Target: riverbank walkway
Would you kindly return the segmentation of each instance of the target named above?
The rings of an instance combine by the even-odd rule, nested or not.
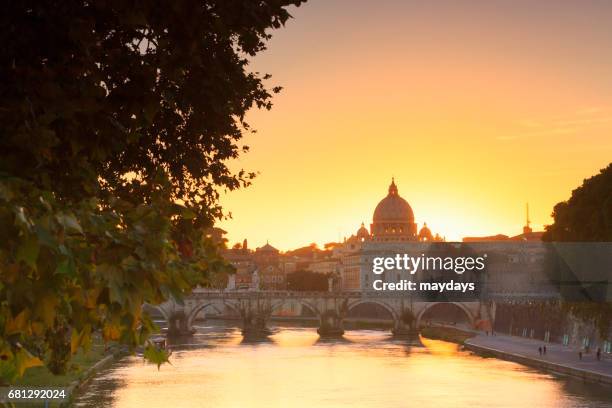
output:
[[[589,354],[583,352],[582,359],[579,358],[579,349],[574,348],[554,343],[546,343],[542,341],[527,338],[497,334],[493,336],[480,333],[465,342],[466,348],[476,351],[487,351],[499,357],[534,367],[576,376],[604,383],[612,384],[612,355],[603,353],[600,362],[596,356],[596,350],[591,350]],[[538,347],[544,347],[545,345],[547,350],[546,354],[539,355]]]

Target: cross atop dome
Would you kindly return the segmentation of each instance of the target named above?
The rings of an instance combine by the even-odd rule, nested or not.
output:
[[[392,181],[389,187],[388,192],[389,190],[389,195],[398,195],[398,190],[396,185],[394,181],[394,177],[392,177]]]

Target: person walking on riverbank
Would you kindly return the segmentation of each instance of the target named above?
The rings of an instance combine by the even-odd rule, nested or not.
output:
[[[598,361],[601,361],[601,348],[598,348],[596,353],[596,357]]]
[[[540,356],[542,356],[542,347],[538,347],[538,351]]]
[[[547,350],[546,346],[543,346],[543,354],[546,355],[547,351]]]
[[[579,356],[579,360],[582,360],[582,351],[579,351],[578,356]]]

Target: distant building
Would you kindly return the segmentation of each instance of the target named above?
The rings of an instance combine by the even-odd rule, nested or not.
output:
[[[388,188],[388,194],[377,205],[374,210],[369,232],[363,222],[356,233],[345,239],[344,244],[333,247],[333,257],[339,260],[338,268],[341,276],[343,290],[361,290],[365,288],[366,279],[370,279],[371,269],[369,251],[365,248],[376,248],[383,251],[389,246],[395,248],[402,243],[406,244],[424,242],[441,242],[445,240],[438,234],[434,235],[425,222],[418,232],[413,211],[408,202],[399,195],[398,188],[393,178]],[[372,287],[368,283],[367,288]]]
[[[372,259],[377,256],[391,256],[398,253],[407,253],[417,256],[430,250],[428,243],[444,242],[446,240],[438,234],[434,234],[425,223],[418,229],[413,210],[407,201],[399,195],[398,188],[393,178],[386,196],[375,206],[369,231],[363,222],[355,233],[340,243],[328,243],[323,251],[314,244],[283,253],[268,243],[254,251],[248,249],[246,239],[241,245],[237,244],[231,249],[224,251],[224,255],[236,269],[236,275],[231,284],[238,290],[250,289],[254,286],[253,277],[257,270],[257,283],[261,289],[286,290],[287,274],[303,270],[329,275],[339,275],[341,288],[347,291],[372,290]],[[533,283],[538,277],[540,272],[536,265],[541,262],[543,254],[540,245],[522,247],[490,259],[490,272],[495,274],[489,281],[491,290],[496,292],[503,291],[508,287],[516,289],[519,282],[525,282],[524,273],[532,277],[526,281]],[[493,255],[499,249],[495,243],[513,241],[539,243],[543,232],[533,231],[530,225],[528,206],[526,221],[522,234],[510,237],[502,234],[483,237],[466,237],[462,240],[466,243],[488,243],[494,246],[479,246],[483,250],[490,250]],[[378,278],[390,282],[411,277],[399,271],[389,271]]]
[[[285,259],[281,261],[281,267],[285,275],[295,272],[298,270],[298,264],[299,264],[298,260],[294,259]]]
[[[540,242],[545,231],[533,231],[530,225],[531,223],[529,216],[529,207],[527,203],[526,208],[526,222],[523,228],[523,233],[518,235],[512,236],[508,236],[503,234],[499,234],[491,236],[469,237],[464,237],[462,242],[488,242],[511,241],[517,241]]]
[[[277,265],[279,261],[279,250],[272,246],[267,242],[265,245],[256,249],[253,255],[254,260],[259,264],[263,263],[268,264],[273,264]]]
[[[247,290],[253,288],[254,282],[253,275],[257,272],[258,285],[262,288],[275,289],[284,289],[286,280],[284,271],[279,262],[280,256],[279,251],[268,243],[254,251],[248,250],[246,238],[242,244],[236,244],[233,248],[224,250],[223,253],[224,258],[230,262],[236,270],[235,276],[232,279],[231,290]]]
[[[286,290],[286,276],[284,272],[276,265],[269,264],[264,266],[257,270],[259,275],[260,283],[260,289],[267,290]]]
[[[311,262],[308,266],[306,270],[322,274],[331,274],[337,271],[339,261],[336,259],[327,258],[329,259],[324,259]]]
[[[251,275],[255,271],[257,267],[249,250],[243,246],[238,245],[231,249],[227,249],[222,252],[223,256],[236,270],[236,271],[231,281],[231,289],[242,290],[248,289],[251,287],[252,279]]]
[[[340,268],[340,273],[342,281],[342,289],[348,291],[357,291],[361,289],[361,251],[360,250],[344,255],[341,259]]]

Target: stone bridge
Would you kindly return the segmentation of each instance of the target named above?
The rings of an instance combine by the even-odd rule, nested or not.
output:
[[[193,323],[200,312],[210,308],[222,313],[231,309],[233,314],[240,317],[243,335],[247,337],[261,337],[270,334],[267,324],[273,313],[288,302],[297,302],[312,312],[319,321],[318,333],[322,336],[341,336],[344,332],[343,322],[352,309],[363,304],[376,304],[387,310],[393,320],[393,334],[398,336],[414,334],[420,326],[425,311],[442,302],[412,300],[404,296],[373,292],[311,292],[273,291],[217,291],[197,289],[181,304],[171,301],[158,305],[144,305],[145,310],[159,312],[167,322],[169,335],[183,335],[193,333]],[[474,326],[480,321],[487,320],[493,322],[495,304],[479,301],[470,302],[451,302],[464,312],[469,323]]]

